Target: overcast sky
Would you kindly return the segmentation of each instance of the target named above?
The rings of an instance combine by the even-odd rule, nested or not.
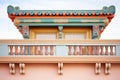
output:
[[[8,5],[19,6],[21,10],[22,9],[34,9],[41,10],[39,9],[44,10],[42,9],[47,10],[45,9],[50,10],[48,9],[55,10],[65,10],[63,9],[68,10],[95,10],[102,9],[104,5],[105,6],[109,7],[110,5],[114,5],[116,7],[116,11],[115,16],[107,27],[104,31],[101,36],[101,39],[120,39],[120,0],[0,0],[0,39],[23,39],[22,36],[16,28],[8,17],[7,12],[7,7]]]

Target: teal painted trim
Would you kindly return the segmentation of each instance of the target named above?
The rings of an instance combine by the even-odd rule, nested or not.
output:
[[[105,24],[103,23],[71,23],[67,24],[69,23],[65,23],[59,24],[61,23],[57,24],[59,23],[21,23],[17,25],[20,26],[24,25],[35,26],[80,26],[78,27],[83,26],[91,26],[96,25],[105,26]]]
[[[20,10],[20,8],[18,7],[14,7],[10,5],[7,7],[7,13],[9,14],[13,14],[11,13],[15,12],[17,16],[20,11],[22,14],[23,15],[25,15],[27,11],[28,13],[29,11],[30,15],[34,15],[34,12],[37,12],[39,16],[40,15],[41,15],[42,12],[45,12],[47,16],[48,15],[50,14],[48,13],[52,13],[52,15],[55,15],[55,13],[59,13],[61,16],[63,12],[64,13],[65,11],[66,15],[68,15],[72,12],[75,16],[79,11],[81,14],[81,15],[85,15],[83,14],[87,12],[89,14],[87,15],[92,15],[92,11],[93,12],[97,15],[99,15],[100,11],[101,12],[105,15],[108,11],[110,14],[114,14],[115,12],[115,6],[111,5],[113,6],[108,7],[104,6],[103,9],[99,10]]]
[[[0,44],[0,56],[8,56],[9,54],[9,53],[8,50],[9,52],[8,45],[7,44]]]
[[[80,19],[72,18],[59,19],[47,18],[42,19],[38,18],[40,19],[36,18],[38,19],[32,18],[29,19],[27,18],[22,19],[24,18],[19,18],[14,20],[16,21],[16,20],[20,22],[18,23],[62,23],[60,22],[67,23],[86,23],[99,22],[99,23],[104,22],[106,18],[98,18],[100,19],[92,18],[93,19],[89,18],[78,18]]]
[[[116,55],[119,56],[120,56],[120,45],[116,45]]]

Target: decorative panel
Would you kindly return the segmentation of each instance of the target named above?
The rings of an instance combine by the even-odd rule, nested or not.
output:
[[[36,39],[43,40],[45,40],[56,39],[56,34],[52,33],[48,34],[50,33],[46,33],[42,34],[36,34]]]
[[[86,35],[85,34],[77,33],[67,33],[69,34],[65,34],[65,39],[71,40],[70,39],[74,40],[81,39],[85,39],[86,37]]]

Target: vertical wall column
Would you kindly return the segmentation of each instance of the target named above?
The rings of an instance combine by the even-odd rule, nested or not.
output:
[[[99,39],[100,35],[99,31],[100,31],[99,25],[93,25],[92,30],[92,39]]]
[[[21,31],[24,38],[25,39],[29,39],[29,26],[27,25],[22,25],[24,26],[20,26],[19,29]]]
[[[58,26],[59,33],[58,36],[59,39],[62,39],[63,33],[62,35],[63,26]]]

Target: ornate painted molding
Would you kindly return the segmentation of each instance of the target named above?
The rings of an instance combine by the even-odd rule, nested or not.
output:
[[[23,26],[19,26],[19,30],[22,34],[25,39],[29,39],[29,26],[27,25],[21,25]]]
[[[18,7],[14,7],[11,5],[10,4],[7,8],[7,11],[9,15],[18,16],[34,16],[32,15],[37,16],[99,16],[97,15],[101,16],[102,14],[102,16],[107,15],[113,15],[115,12],[115,6],[113,6],[113,5],[108,7],[104,6],[103,9],[99,10],[22,10]]]
[[[63,26],[58,26],[59,34],[58,38],[59,36],[59,39],[62,39],[62,34]]]
[[[99,31],[100,31],[99,25],[93,25],[92,29],[93,35],[92,34],[92,39],[99,39],[100,35]]]

